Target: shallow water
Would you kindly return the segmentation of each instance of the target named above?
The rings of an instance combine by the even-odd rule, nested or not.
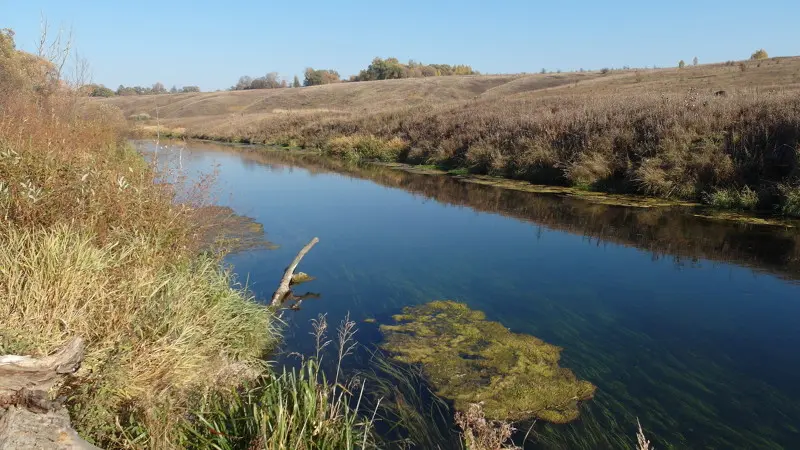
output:
[[[218,170],[217,202],[264,224],[268,239],[280,247],[275,250],[257,249],[228,257],[236,272],[257,296],[267,302],[289,260],[315,235],[321,240],[299,267],[318,279],[302,287],[322,293],[322,298],[305,300],[301,310],[288,315],[287,351],[310,352],[309,320],[324,312],[333,324],[349,313],[359,324],[361,341],[369,346],[381,338],[376,324],[361,322],[369,317],[385,323],[404,306],[445,298],[464,302],[516,332],[528,333],[563,347],[562,364],[598,386],[598,395],[584,406],[582,419],[569,425],[535,425],[538,441],[531,448],[612,448],[633,437],[637,416],[657,448],[794,448],[800,440],[800,324],[800,235],[792,229],[717,222],[691,216],[685,211],[617,207],[463,183],[444,177],[406,173],[378,167],[360,169],[332,161],[280,151],[248,150],[241,152],[210,143],[160,149],[159,156],[191,177]],[[140,143],[143,149],[152,151],[152,144]]]

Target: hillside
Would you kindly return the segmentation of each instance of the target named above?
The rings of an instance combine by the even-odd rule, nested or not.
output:
[[[112,98],[103,101],[119,107],[126,116],[143,113],[159,117],[168,134],[226,141],[275,144],[320,149],[335,157],[430,164],[448,169],[607,192],[641,194],[706,202],[727,209],[761,209],[800,217],[800,173],[797,153],[800,142],[800,56],[665,69],[595,71],[575,73],[437,77],[337,84],[304,88]],[[138,123],[152,130],[156,120]]]
[[[800,90],[800,57],[776,58],[760,62],[748,61],[733,65],[713,64],[678,68],[613,71],[606,74],[597,71],[553,74],[488,75],[437,77],[336,84],[293,89],[271,89],[145,96],[116,97],[102,100],[120,108],[126,116],[143,112],[155,116],[156,102],[162,119],[182,119],[226,115],[263,115],[277,113],[327,110],[332,113],[363,111],[373,112],[396,108],[445,104],[482,98],[493,99],[508,96],[519,98],[530,98],[593,93],[608,93],[681,92],[692,88],[708,92],[724,91],[733,93],[755,89],[783,89]]]

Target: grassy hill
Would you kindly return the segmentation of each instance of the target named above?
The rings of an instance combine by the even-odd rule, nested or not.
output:
[[[797,154],[800,143],[800,56],[663,69],[619,70],[553,74],[455,76],[349,83],[302,88],[114,98],[103,100],[120,108],[128,116],[143,113],[160,117],[160,123],[181,135],[227,141],[293,145],[321,149],[329,154],[350,159],[395,160],[549,184],[574,186],[584,189],[706,201],[724,208],[776,210],[787,215],[800,215],[800,173]],[[140,123],[153,126],[153,120]]]
[[[599,71],[553,74],[489,75],[436,77],[335,84],[294,89],[272,89],[144,96],[117,97],[103,100],[120,108],[127,115],[147,113],[154,117],[157,102],[161,118],[180,123],[173,120],[224,115],[261,115],[277,113],[326,110],[333,114],[354,111],[383,111],[394,108],[460,102],[483,98],[497,99],[508,96],[534,98],[593,93],[618,93],[681,92],[691,88],[710,93],[724,90],[731,95],[757,89],[765,90],[774,89],[800,91],[800,56],[729,64],[711,64],[678,68],[610,71],[604,74]]]

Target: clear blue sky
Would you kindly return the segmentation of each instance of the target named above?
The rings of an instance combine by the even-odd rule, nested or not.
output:
[[[356,73],[377,56],[434,63],[469,64],[484,73],[538,72],[541,68],[566,70],[630,66],[671,66],[696,56],[704,63],[746,58],[761,46],[773,56],[800,55],[800,0],[717,0],[613,1],[582,0],[548,1],[526,0],[513,1],[335,0],[276,1],[162,0],[0,0],[0,26],[15,29],[19,48],[31,50],[39,32],[39,17],[43,12],[55,28],[60,24],[74,28],[77,48],[91,64],[94,81],[115,88],[119,85],[150,85],[158,80],[167,86],[198,85],[205,90],[228,88],[242,75],[260,76],[273,70],[290,79],[308,66],[337,69],[343,77]]]

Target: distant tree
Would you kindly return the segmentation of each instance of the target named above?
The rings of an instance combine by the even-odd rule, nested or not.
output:
[[[171,94],[175,94],[179,92],[177,86],[173,85],[170,90],[169,93]]]
[[[681,69],[683,69],[685,66],[685,62],[682,60],[680,60],[678,64],[678,68]]]
[[[152,93],[155,94],[162,94],[167,92],[167,91],[164,85],[160,82],[155,82],[157,83],[154,83],[151,89]]]
[[[231,88],[233,90],[264,89],[270,89],[286,87],[286,82],[280,79],[278,72],[269,72],[264,77],[252,78],[248,76],[242,76],[236,85]]]
[[[116,93],[117,96],[127,96],[138,95],[136,88],[132,87],[125,87],[124,85],[120,85],[117,90]]]
[[[544,68],[542,68],[540,72],[540,74],[546,74],[547,72],[548,71]]]
[[[297,88],[301,87],[301,84],[299,79],[297,75],[295,75],[293,79],[292,86],[293,88]]]
[[[760,60],[769,58],[768,53],[762,48],[753,53],[750,58],[752,60]]]
[[[115,95],[115,91],[106,87],[102,85],[87,85],[88,91],[88,95],[92,97],[112,97]]]
[[[263,77],[259,77],[252,80],[251,84],[247,87],[244,89],[265,89],[268,87],[267,84],[267,80]]]
[[[197,86],[184,86],[181,90],[181,92],[185,93],[196,92],[201,92],[200,88]]]
[[[693,59],[693,65],[696,66],[699,64],[699,60],[697,56],[696,55]]]
[[[310,67],[305,70],[304,86],[311,86],[329,84],[341,82],[341,79],[337,71],[333,70],[316,70]]]
[[[278,72],[269,72],[265,77],[267,88],[273,88],[286,87],[281,85],[281,81]]]
[[[252,77],[247,76],[243,76],[241,77],[240,77],[237,83],[233,88],[235,90],[239,90],[250,89],[250,87],[253,81]]]

